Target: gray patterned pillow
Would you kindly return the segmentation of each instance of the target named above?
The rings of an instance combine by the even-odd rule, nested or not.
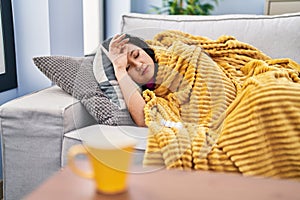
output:
[[[93,70],[93,66],[94,56],[80,57],[58,56],[42,56],[38,57],[34,57],[33,60],[35,64],[48,78],[65,91],[80,101],[86,108],[89,113],[96,119],[98,123],[102,124],[111,125],[132,125],[134,124],[127,109],[120,109],[118,105],[111,101],[105,93],[100,89],[98,84],[94,76]]]

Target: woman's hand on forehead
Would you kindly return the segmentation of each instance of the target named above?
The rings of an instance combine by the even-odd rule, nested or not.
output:
[[[128,44],[129,38],[125,38],[125,34],[121,34],[121,35],[118,34],[113,37],[111,42],[110,43],[110,47],[116,50],[119,50],[119,52],[116,53],[122,53],[121,51],[123,51],[126,46],[127,42]]]
[[[122,55],[120,54],[126,53],[127,55],[127,44],[129,40],[129,38],[125,38],[125,34],[116,34],[112,39],[109,45],[109,57],[113,63],[113,60],[120,56]]]
[[[127,64],[128,62],[127,58],[128,48],[127,43],[128,45],[129,38],[125,38],[125,34],[116,34],[112,39],[109,45],[109,53],[108,57],[109,57],[114,66],[115,72],[117,73],[120,71],[126,71]]]

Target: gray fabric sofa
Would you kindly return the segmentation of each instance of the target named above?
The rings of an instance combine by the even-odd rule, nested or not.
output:
[[[96,120],[88,113],[83,105],[76,99],[62,90],[57,85],[52,87],[18,98],[7,103],[0,107],[0,129],[2,140],[4,191],[4,199],[11,200],[21,199],[49,177],[56,172],[66,164],[66,154],[70,146],[81,142],[76,137],[72,137],[79,129],[96,124]],[[133,34],[148,39],[152,37],[158,31],[169,29],[175,29],[184,31],[193,34],[205,36],[215,39],[221,35],[234,35],[238,40],[252,44],[273,58],[281,58],[286,57],[291,58],[300,63],[300,41],[300,13],[295,13],[275,16],[253,15],[231,15],[209,16],[178,16],[158,15],[138,14],[130,13],[122,16],[121,23],[121,31]]]
[[[64,134],[76,129],[94,124],[95,120],[90,116],[78,100],[75,99],[56,86],[46,89],[11,101],[1,107],[1,124],[3,163],[4,193],[5,199],[19,199],[24,195],[34,189],[48,177],[60,169],[63,165],[63,160],[66,149],[72,144],[79,142],[65,137]]]

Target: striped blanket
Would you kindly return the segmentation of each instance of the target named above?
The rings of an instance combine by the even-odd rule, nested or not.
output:
[[[178,31],[165,31],[157,34],[152,40],[146,41],[154,49],[159,65],[156,80],[156,87],[154,91],[147,90],[142,93],[146,101],[145,112],[145,119],[150,132],[144,159],[144,165],[165,165],[168,169],[205,170],[240,173],[244,175],[300,179],[300,65],[290,59],[273,59],[251,45],[241,42],[230,36],[222,36],[215,40]]]

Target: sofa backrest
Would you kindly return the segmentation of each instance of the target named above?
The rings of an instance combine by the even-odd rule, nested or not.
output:
[[[231,35],[235,37],[239,40],[250,44],[258,48],[273,58],[290,58],[300,63],[300,13],[294,13],[279,15],[248,15],[244,14],[228,15],[193,16],[163,15],[130,13],[122,15],[121,28],[121,32],[130,33],[145,39],[151,39],[157,32],[170,29],[175,30],[179,30],[193,34],[204,36],[215,39],[222,35]]]

